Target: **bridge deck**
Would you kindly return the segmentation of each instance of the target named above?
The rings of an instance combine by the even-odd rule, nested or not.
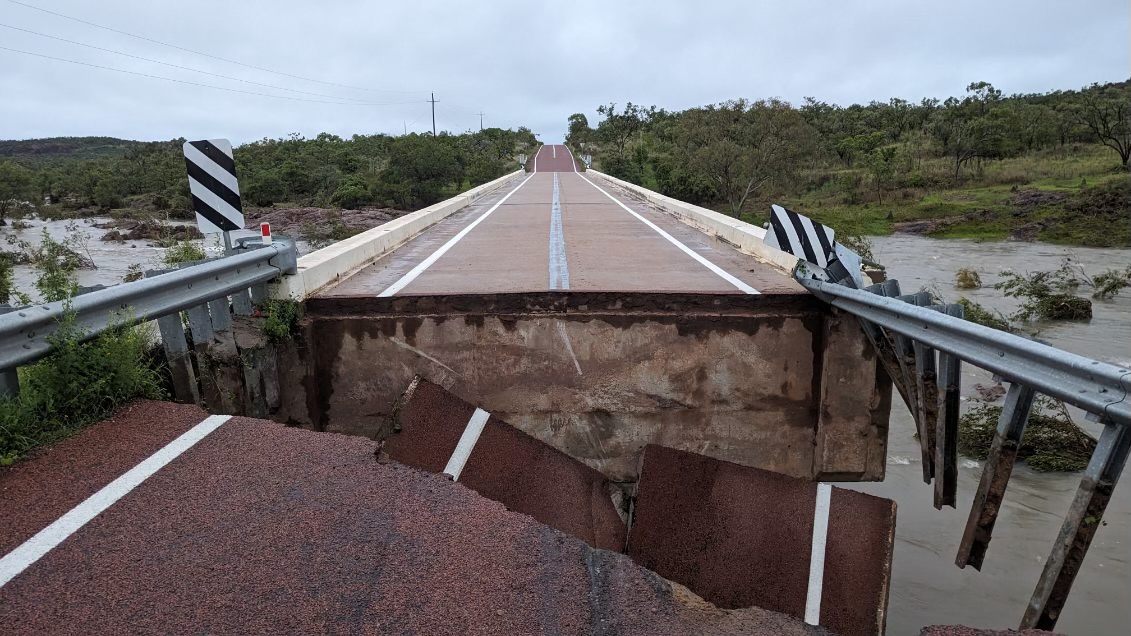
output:
[[[323,297],[528,292],[557,290],[598,291],[689,292],[716,294],[785,294],[805,292],[786,274],[624,194],[599,178],[575,171],[573,160],[565,146],[544,146],[531,162],[534,172],[510,182],[475,204],[455,213],[372,265],[319,294]]]

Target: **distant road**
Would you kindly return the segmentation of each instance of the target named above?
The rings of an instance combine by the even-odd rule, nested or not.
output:
[[[729,294],[797,293],[801,290],[787,275],[628,196],[597,176],[578,172],[575,160],[566,145],[543,146],[529,162],[529,173],[449,218],[320,296],[372,296],[543,291],[547,290],[681,292]]]

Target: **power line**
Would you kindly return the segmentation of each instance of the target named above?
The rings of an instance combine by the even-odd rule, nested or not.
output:
[[[174,68],[198,73],[227,80],[236,81],[263,87],[307,95],[327,98],[350,102],[356,102],[361,100],[288,88],[220,74],[190,67],[183,66],[98,46],[6,24],[0,23],[1,27],[23,32],[38,36],[127,57]]]
[[[186,52],[260,71],[315,83],[371,92],[378,92],[408,94],[421,94],[425,91],[405,91],[369,88],[331,82],[287,73],[245,63],[176,45],[106,26],[50,10],[17,0],[6,0],[11,3],[76,22],[140,40]]]
[[[0,46],[0,50],[4,50],[47,59],[75,64],[104,70],[108,70],[132,75],[178,83],[193,86],[215,89],[229,92],[294,101],[351,106],[389,106],[393,105],[427,103],[422,100],[413,100],[393,102],[351,102],[320,100],[289,96],[268,94],[200,83],[105,66],[16,49],[3,46]]]

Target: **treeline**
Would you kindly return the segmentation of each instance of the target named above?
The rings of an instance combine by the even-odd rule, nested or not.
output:
[[[429,135],[355,135],[348,140],[325,132],[310,140],[297,135],[245,144],[234,149],[244,204],[263,206],[286,202],[305,206],[353,208],[378,205],[412,211],[516,169],[515,154],[532,152],[539,145],[530,129],[508,130],[493,128],[474,133]],[[187,214],[191,212],[181,138],[165,142],[112,142],[97,137],[91,142],[103,152],[108,146],[120,149],[108,156],[74,158],[73,153],[61,154],[52,139],[5,143],[11,158],[0,157],[0,217],[21,201],[58,203],[71,209],[139,207]],[[80,152],[87,147],[73,141],[61,145]]]
[[[614,103],[597,108],[602,120],[593,128],[580,112],[569,117],[567,144],[597,160],[598,169],[692,203],[715,205],[739,216],[750,204],[771,195],[803,194],[839,181],[859,197],[863,191],[881,203],[886,193],[898,188],[949,187],[979,179],[989,162],[1061,149],[1068,154],[1078,146],[1110,149],[1111,167],[1127,169],[1131,146],[1131,81],[1127,82],[1091,86],[1081,90],[1007,96],[987,82],[970,83],[962,97],[909,101],[897,98],[844,107],[808,97],[799,107],[777,99],[750,101],[742,99],[676,112],[629,103],[619,110]]]

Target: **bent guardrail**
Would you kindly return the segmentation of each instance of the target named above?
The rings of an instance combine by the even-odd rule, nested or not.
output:
[[[1022,383],[1042,393],[1124,426],[1131,425],[1131,370],[1091,359],[927,308],[868,292],[814,279],[799,279],[801,285],[831,305],[884,328],[958,357],[965,361],[992,372],[1012,383]]]
[[[0,384],[0,394],[11,395],[18,391],[15,369],[43,358],[51,352],[50,336],[56,332],[65,313],[73,313],[76,327],[82,339],[91,339],[113,326],[131,325],[162,318],[237,294],[250,295],[249,290],[296,270],[297,252],[293,241],[282,239],[268,245],[258,245],[230,256],[197,264],[136,281],[93,291],[67,300],[13,309],[0,316],[0,372],[6,376]]]
[[[898,281],[890,280],[863,289],[859,257],[836,242],[833,230],[785,208],[773,206],[765,242],[800,259],[793,272],[795,279],[817,297],[856,317],[915,420],[922,452],[924,482],[935,484],[935,507],[956,506],[959,375],[960,360],[988,370],[1010,384],[956,558],[956,566],[981,568],[1037,392],[1081,408],[1104,427],[1019,627],[1053,630],[1131,450],[1131,370],[1091,359],[964,320],[961,305],[940,305],[926,292],[900,295]]]

